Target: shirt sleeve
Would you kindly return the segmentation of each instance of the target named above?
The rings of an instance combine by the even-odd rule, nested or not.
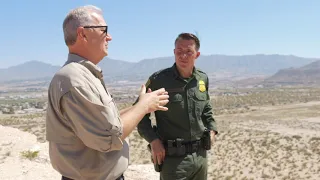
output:
[[[213,117],[212,107],[211,100],[209,99],[203,111],[202,115],[202,119],[204,123],[209,130],[212,130],[216,132],[217,135],[218,133],[215,119]]]
[[[210,95],[209,95],[209,99],[206,104],[203,111],[202,115],[202,119],[204,123],[209,130],[211,130],[215,131],[216,134],[218,134],[218,132],[215,119],[213,117],[213,109],[211,101]],[[209,93],[209,80],[207,77],[206,89],[207,87],[207,92]]]
[[[142,120],[138,123],[137,128],[139,135],[143,138],[149,143],[150,143],[154,140],[158,138],[159,138],[151,125],[151,121],[150,117],[151,113],[149,113],[145,115]],[[152,85],[151,78],[152,77],[150,77],[145,85],[146,85],[146,89],[148,90],[148,88],[152,89],[151,83]],[[137,103],[139,98],[138,98],[135,103]]]
[[[111,97],[109,103],[104,105],[101,101],[99,97],[90,90],[84,87],[73,87],[70,91],[63,96],[60,102],[61,111],[67,122],[70,126],[74,132],[82,141],[87,147],[103,152],[105,152],[122,149],[123,143],[120,137],[121,137],[123,129],[119,115],[113,101]]]
[[[150,143],[154,140],[158,138],[159,138],[154,130],[151,125],[150,114],[150,112],[148,115],[147,113],[139,123],[137,127],[138,132],[141,137],[145,139],[148,143]]]

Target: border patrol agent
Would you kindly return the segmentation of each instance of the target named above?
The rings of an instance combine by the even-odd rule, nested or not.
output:
[[[62,175],[62,180],[124,180],[123,172],[128,168],[129,147],[128,136],[141,120],[145,114],[158,110],[163,111],[168,110],[164,107],[168,102],[168,96],[166,91],[162,88],[151,93],[146,93],[146,87],[142,86],[140,94],[140,103],[119,112],[116,105],[103,80],[102,70],[96,65],[108,54],[107,47],[112,38],[108,32],[108,27],[102,16],[102,12],[99,8],[92,6],[85,6],[74,9],[70,12],[65,19],[63,25],[65,40],[69,50],[68,60],[64,65],[54,76],[50,84],[48,92],[48,104],[46,120],[46,138],[49,142],[49,153],[52,166],[56,170]]]
[[[209,85],[209,81],[206,73],[198,69],[194,66],[196,60],[200,54],[199,50],[200,44],[199,40],[195,35],[188,33],[182,33],[177,38],[175,42],[175,62],[172,67],[159,71],[151,75],[148,80],[146,85],[151,91],[160,87],[165,87],[169,94],[169,102],[167,106],[169,110],[165,112],[155,111],[156,125],[153,129],[150,118],[148,113],[138,125],[138,133],[149,143],[149,145],[156,171],[160,171],[160,180],[203,180],[207,179],[207,150],[209,150],[214,140],[214,136],[218,133],[213,115],[212,108],[208,91]]]

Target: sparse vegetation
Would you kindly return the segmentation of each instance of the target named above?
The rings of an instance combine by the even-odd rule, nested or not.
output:
[[[296,103],[304,103],[312,101],[320,101],[320,90],[317,88],[262,88],[260,89],[220,89],[211,92],[212,100],[214,107],[214,111],[216,115],[225,114],[232,114],[254,111],[258,110],[262,106],[272,106],[289,104]]]
[[[28,151],[23,151],[21,152],[21,156],[24,158],[31,160],[36,159],[34,158],[38,157],[39,151],[34,151],[26,150]]]

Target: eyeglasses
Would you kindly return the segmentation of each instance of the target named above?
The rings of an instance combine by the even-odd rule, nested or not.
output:
[[[83,28],[104,28],[102,27],[106,28],[103,30],[103,33],[107,34],[108,30],[108,26],[84,26]]]

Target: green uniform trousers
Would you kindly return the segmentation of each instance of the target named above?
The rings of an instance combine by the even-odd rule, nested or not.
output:
[[[160,180],[207,180],[207,154],[206,150],[201,150],[198,152],[179,157],[166,156],[162,166],[162,170],[160,173]]]

